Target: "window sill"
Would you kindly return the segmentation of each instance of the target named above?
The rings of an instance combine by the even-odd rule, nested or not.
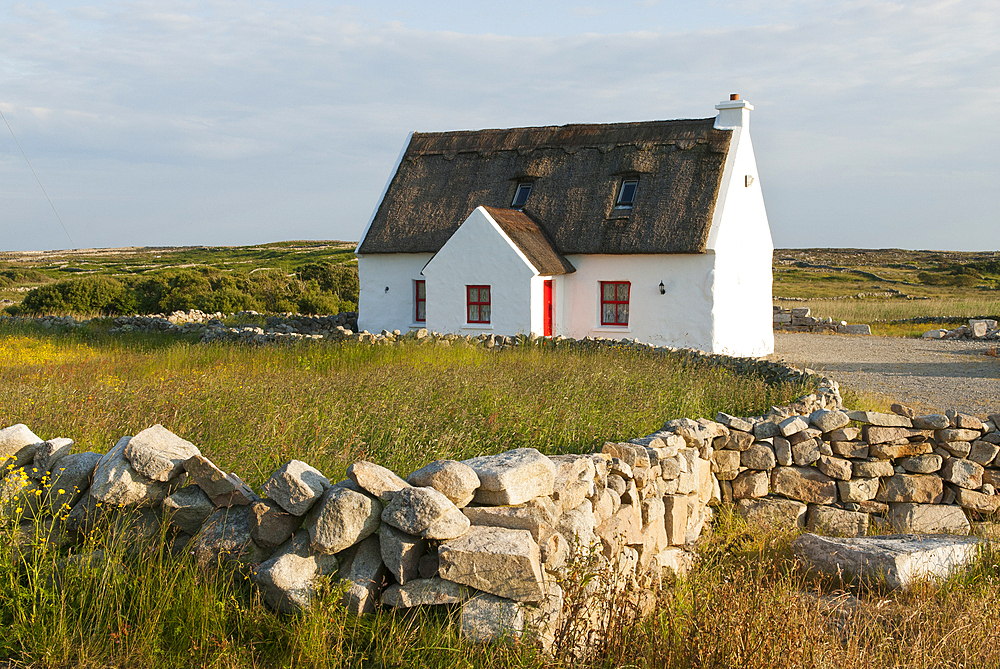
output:
[[[628,333],[632,331],[631,326],[622,326],[600,325],[602,326],[597,326],[592,329],[593,331],[602,332],[620,332]]]
[[[474,324],[476,323],[467,323],[461,327],[465,330],[492,330],[494,326],[490,323]]]

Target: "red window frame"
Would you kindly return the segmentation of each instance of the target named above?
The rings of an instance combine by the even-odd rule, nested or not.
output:
[[[487,285],[467,285],[467,323],[474,323],[489,324],[491,321],[491,286]]]
[[[414,317],[415,322],[426,322],[426,291],[425,280],[414,280],[414,292],[415,308]]]
[[[601,308],[601,325],[620,326],[627,326],[629,316],[630,282],[624,281],[613,281],[609,282],[601,281],[600,286]],[[613,319],[609,319],[609,309],[613,315]],[[610,295],[608,291],[610,287]]]

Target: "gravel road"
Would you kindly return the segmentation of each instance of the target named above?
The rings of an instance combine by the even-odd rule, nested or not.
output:
[[[946,340],[929,340],[886,337],[789,333],[775,333],[775,353],[767,358],[824,371],[843,385],[856,390],[881,394],[919,410],[941,412],[950,408],[978,415],[1000,412],[1000,358],[983,355],[984,351],[998,343]]]

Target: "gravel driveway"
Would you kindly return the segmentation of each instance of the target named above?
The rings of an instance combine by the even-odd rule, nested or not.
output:
[[[878,393],[920,410],[942,412],[951,408],[978,415],[1000,412],[1000,359],[982,353],[998,343],[946,340],[933,340],[867,336],[833,335],[798,333],[775,333],[775,353],[767,358],[824,371],[845,386],[856,390]]]

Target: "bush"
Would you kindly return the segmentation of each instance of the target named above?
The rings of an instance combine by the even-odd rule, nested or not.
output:
[[[20,312],[30,314],[65,313],[113,315],[135,313],[136,307],[135,294],[119,281],[113,278],[101,276],[90,276],[77,279],[66,280],[36,288],[29,292],[22,303]]]
[[[309,279],[275,270],[259,271],[248,274],[233,274],[210,268],[196,269],[177,269],[128,279],[124,281],[98,276],[71,279],[31,290],[22,305],[9,306],[6,312],[14,314],[74,313],[115,315],[137,313],[164,313],[196,309],[206,312],[231,313],[248,310],[275,312],[297,312],[311,314],[335,314],[342,310],[354,310],[357,298],[357,268],[339,268],[335,265],[323,266],[314,264]]]
[[[334,264],[327,262],[321,263],[310,263],[302,266],[297,273],[300,280],[305,281],[316,281],[320,289],[337,295],[341,300],[356,303],[358,299],[359,289],[358,271],[356,265],[340,264]]]

